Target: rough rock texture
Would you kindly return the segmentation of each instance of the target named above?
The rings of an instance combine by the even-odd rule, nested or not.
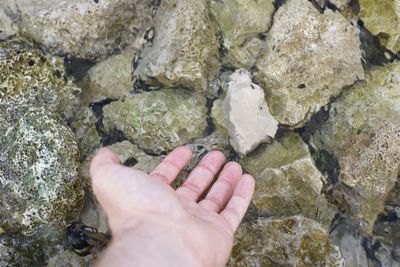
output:
[[[31,234],[37,226],[50,224],[63,225],[75,218],[81,208],[83,193],[78,175],[79,155],[77,146],[72,132],[58,116],[52,114],[43,108],[31,108],[21,117],[16,125],[8,130],[5,136],[5,147],[0,153],[3,160],[0,161],[0,200],[1,206],[0,225],[6,232],[13,230],[20,231],[25,234]]]
[[[135,40],[147,26],[151,17],[151,1],[114,0],[88,1],[84,0],[60,1],[56,0],[36,1],[34,3],[30,0],[6,0],[5,5],[15,5],[18,7],[19,27],[20,34],[32,39],[42,44],[50,51],[57,54],[68,54],[79,58],[96,59],[103,58],[115,49],[123,47]]]
[[[82,84],[83,89],[81,100],[82,105],[89,105],[90,103],[102,101],[106,99],[118,99],[129,95],[132,90],[133,92],[132,73],[132,63],[137,51],[135,47],[128,47],[120,54],[108,58],[92,67],[88,72]]]
[[[104,107],[104,117],[103,121],[106,131],[115,128],[123,132],[126,137],[135,143],[141,148],[157,153],[171,150],[177,146],[186,143],[190,140],[199,137],[203,135],[207,127],[206,116],[207,111],[204,98],[200,96],[181,89],[164,89],[159,91],[145,92],[137,94],[122,101],[116,101]]]
[[[256,187],[253,202],[258,209],[274,216],[284,216],[300,214],[318,221],[328,227],[336,211],[327,201],[322,193],[325,178],[316,167],[311,156],[307,146],[302,140],[298,134],[292,133],[287,133],[266,147],[261,147],[244,158],[241,163],[244,169],[255,177],[256,183]]]
[[[242,69],[238,70],[229,77],[230,81],[227,84],[226,96],[223,102],[224,124],[230,137],[230,143],[237,152],[241,154],[246,154],[252,150],[261,143],[269,140],[274,137],[278,127],[278,123],[269,112],[269,109],[264,97],[264,92],[260,87],[252,82],[250,73]]]
[[[267,32],[270,26],[274,9],[273,0],[242,0],[224,1],[212,0],[210,3],[210,8],[214,19],[222,32],[223,44],[227,51],[226,57],[224,58],[225,64],[233,66],[238,68],[243,67],[249,67],[253,65],[263,42],[257,38],[259,34]]]
[[[400,130],[396,130],[390,129],[390,126],[382,126],[381,129],[373,134],[364,134],[356,135],[349,143],[345,144],[343,149],[340,154],[339,161],[341,169],[339,181],[346,186],[339,184],[334,190],[334,194],[340,203],[349,210],[350,214],[355,217],[363,220],[366,224],[364,229],[371,234],[373,225],[379,213],[383,212],[385,199],[393,188],[399,174],[400,166]]]
[[[65,73],[63,62],[61,58],[42,55],[39,51],[26,49],[17,44],[7,43],[0,43],[0,132],[4,133],[10,126],[14,125],[21,115],[28,108],[32,106],[46,106],[47,109],[56,111],[68,117],[72,114],[72,108],[77,102],[80,89],[74,86],[71,81],[64,77]]]
[[[13,20],[7,13],[5,9],[3,9],[1,2],[0,5],[0,40],[4,40],[13,36],[17,33],[18,29]]]
[[[318,126],[318,131],[316,131],[312,138],[312,143],[321,150],[325,150],[337,157],[345,144],[349,142],[352,137],[361,132],[367,133],[371,133],[382,126],[382,121],[386,121],[393,125],[396,129],[400,129],[400,108],[399,104],[400,100],[400,92],[398,89],[400,85],[400,62],[395,62],[384,67],[375,67],[366,78],[366,81],[353,86],[351,90],[345,91],[341,97],[336,102],[332,103],[329,112],[329,119]]]
[[[61,266],[76,267],[82,267],[87,266],[85,267],[91,266],[91,264],[94,260],[92,255],[89,255],[85,257],[82,257],[78,255],[74,252],[68,250],[64,250],[59,253],[51,258],[50,258],[48,262],[47,267],[57,267]]]
[[[360,19],[363,21],[364,25],[373,35],[377,35],[381,41],[381,45],[391,50],[395,53],[400,52],[400,0],[383,0],[379,1],[369,0],[360,0],[359,2],[361,9],[359,15]]]
[[[274,22],[268,34],[266,50],[258,60],[256,65],[258,69],[256,77],[268,94],[267,100],[272,114],[280,123],[294,127],[301,127],[312,115],[329,102],[330,98],[339,95],[343,88],[352,84],[359,79],[364,79],[364,72],[362,67],[359,34],[357,27],[351,24],[339,13],[328,9],[322,14],[308,0],[289,0],[275,13]]]
[[[152,85],[157,85],[162,84],[169,87],[182,86],[192,88],[199,90],[204,90],[209,82],[219,69],[220,65],[219,60],[219,45],[215,29],[210,19],[208,12],[207,0],[188,0],[184,1],[176,0],[166,0],[161,2],[154,19],[154,30],[153,34],[152,45],[146,47],[142,52],[134,72],[136,79]]]
[[[242,224],[237,232],[231,260],[228,266],[256,266],[258,267],[281,266],[344,266],[344,262],[338,248],[330,242],[328,233],[316,222],[310,219],[298,216],[281,219],[259,219],[255,222]]]

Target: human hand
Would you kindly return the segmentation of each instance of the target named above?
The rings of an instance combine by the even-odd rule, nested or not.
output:
[[[98,264],[102,266],[116,265],[125,266],[224,266],[228,260],[233,243],[233,235],[246,211],[254,191],[254,178],[247,174],[242,174],[242,170],[239,164],[232,162],[226,164],[205,198],[201,199],[203,192],[207,190],[216,175],[226,160],[221,152],[213,151],[207,154],[192,171],[182,186],[175,191],[170,185],[190,160],[192,155],[190,148],[186,147],[179,147],[172,152],[149,174],[119,164],[118,157],[110,150],[106,148],[101,149],[93,160],[90,169],[94,192],[100,204],[106,212],[113,237],[110,247],[105,251]]]

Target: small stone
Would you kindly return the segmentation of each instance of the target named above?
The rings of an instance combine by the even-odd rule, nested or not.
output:
[[[271,24],[274,10],[273,0],[241,0],[225,1],[211,0],[210,5],[211,13],[220,29],[223,37],[223,44],[228,53],[224,60],[226,64],[238,68],[243,67],[248,68],[254,65],[256,57],[261,47],[262,42],[258,37],[259,34],[267,32]]]
[[[364,230],[371,235],[374,223],[377,217],[384,209],[384,203],[390,192],[395,186],[400,168],[400,130],[394,130],[384,125],[378,131],[371,135],[367,134],[356,135],[350,142],[346,144],[340,154],[339,161],[341,169],[339,180],[342,184],[338,184],[334,190],[334,194],[339,203],[344,205],[348,210],[351,216],[360,219],[364,221]],[[340,203],[342,201],[346,203]]]
[[[186,143],[192,139],[198,138],[204,135],[207,125],[206,121],[207,111],[205,103],[205,99],[201,96],[182,89],[164,89],[162,90],[139,93],[120,101],[113,102],[103,107],[104,117],[103,121],[105,129],[108,131],[115,128],[123,132],[126,137],[131,141],[135,143],[141,148],[156,154],[163,152],[167,152],[178,146]]]
[[[169,87],[177,87],[181,86],[203,91],[214,77],[220,68],[219,57],[219,43],[217,37],[216,31],[208,13],[208,1],[204,0],[163,0],[154,18],[154,38],[149,46],[142,51],[138,64],[134,71],[134,76],[137,80],[155,86],[163,85]]]
[[[267,36],[267,45],[266,50],[259,58],[256,65],[258,70],[255,77],[266,91],[268,104],[272,115],[282,124],[295,128],[301,127],[308,119],[322,107],[329,103],[331,98],[339,95],[344,87],[351,85],[360,79],[364,79],[364,71],[361,63],[362,53],[360,47],[359,30],[338,12],[327,9],[321,14],[309,0],[289,0],[274,14],[274,22]]]
[[[88,106],[92,103],[99,102],[108,99],[116,100],[128,96],[133,89],[132,76],[132,64],[137,51],[134,47],[128,47],[120,54],[108,58],[92,67],[88,72],[83,82],[82,88],[83,88],[81,105]]]
[[[310,219],[299,216],[295,216],[281,219],[274,219],[260,218],[254,222],[245,223],[240,226],[237,233],[231,259],[228,266],[261,266],[265,267],[282,266],[335,266],[340,267],[344,266],[344,261],[338,248],[331,243],[328,232],[316,222]]]
[[[252,82],[250,73],[242,69],[238,70],[229,77],[230,80],[227,84],[227,92],[223,102],[224,124],[230,137],[230,143],[237,152],[244,155],[253,150],[256,146],[273,138],[278,128],[278,123],[269,112],[269,109],[264,97],[264,92],[260,87]]]
[[[32,234],[37,226],[50,225],[64,226],[76,217],[82,206],[83,190],[78,176],[79,152],[72,132],[59,116],[53,114],[43,108],[30,108],[19,120],[17,124],[6,132],[4,146],[0,153],[5,160],[0,161],[0,203],[2,203],[2,211],[0,215],[0,226],[7,231],[19,231],[27,235]]]
[[[110,0],[93,1],[79,0],[73,0],[61,2],[57,0],[48,0],[34,3],[30,0],[3,0],[5,6],[15,4],[18,8],[18,12],[14,15],[20,18],[17,22],[19,27],[20,34],[36,41],[41,44],[53,54],[58,54],[63,55],[67,54],[78,58],[82,58],[94,60],[103,59],[116,49],[120,49],[126,46],[142,36],[151,19],[152,1]]]
[[[379,37],[381,45],[389,49],[393,52],[396,53],[400,52],[400,0],[383,0],[379,1],[369,0],[360,0],[359,2],[361,10],[360,11],[359,16],[368,31],[375,35]]]
[[[261,147],[244,158],[241,162],[244,169],[256,178],[256,187],[253,199],[254,206],[262,212],[275,216],[288,216],[300,214],[318,221],[328,228],[335,214],[336,210],[333,206],[329,204],[322,192],[326,178],[322,175],[316,167],[307,146],[298,134],[290,132],[285,134],[265,147]]]

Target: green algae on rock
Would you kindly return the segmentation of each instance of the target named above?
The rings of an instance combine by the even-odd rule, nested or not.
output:
[[[257,221],[245,223],[240,226],[237,233],[231,259],[228,266],[261,266],[265,267],[286,266],[318,266],[322,267],[329,266],[335,266],[340,267],[344,266],[344,261],[338,247],[334,246],[329,239],[329,235],[325,229],[318,223],[310,219],[300,216],[295,216],[281,219],[273,218],[269,219],[260,217]]]
[[[359,36],[359,30],[340,14],[327,8],[322,15],[309,0],[289,0],[274,14],[274,22],[267,36],[267,45],[266,50],[259,58],[256,64],[258,70],[255,76],[267,93],[267,99],[271,113],[280,123],[295,128],[300,127],[315,113],[323,106],[327,105],[332,97],[339,95],[344,87],[349,86],[358,80],[364,78],[364,72],[361,62],[361,53]]]
[[[75,218],[79,212],[82,204],[83,192],[78,174],[79,158],[78,148],[71,130],[67,126],[60,117],[49,112],[43,107],[38,108],[29,108],[21,117],[16,125],[8,130],[5,136],[5,141],[0,155],[4,160],[0,161],[0,201],[2,208],[0,215],[0,226],[6,231],[20,231],[24,234],[30,235],[35,231],[36,227],[54,224],[59,226],[64,225]]]
[[[379,37],[381,45],[389,49],[395,53],[400,52],[400,0],[382,0],[378,1],[374,0],[360,0],[359,3],[361,8],[359,16],[367,30],[373,34]]]
[[[351,89],[344,92],[336,101],[332,103],[329,112],[329,119],[320,126],[318,130],[314,133],[311,140],[315,147],[321,150],[325,150],[336,157],[338,157],[344,145],[349,142],[351,138],[359,133],[372,133],[381,127],[383,121],[389,122],[395,129],[400,129],[400,110],[399,106],[400,98],[400,68],[400,62],[395,62],[381,67],[376,67],[366,76],[366,80],[355,85]]]
[[[108,130],[115,128],[123,132],[126,137],[143,149],[158,153],[169,151],[178,146],[187,143],[189,140],[200,137],[204,134],[207,126],[206,119],[206,110],[205,100],[202,96],[191,93],[182,89],[164,89],[162,90],[139,93],[123,100],[114,102],[104,107],[104,117],[103,121],[105,129]]]
[[[78,101],[78,96],[81,90],[74,86],[71,80],[66,79],[63,61],[61,58],[41,54],[38,50],[32,50],[24,48],[19,45],[5,42],[0,42],[0,132],[3,133],[18,120],[21,115],[28,108],[32,106],[46,106],[46,108],[62,114],[66,117],[71,117],[73,107]]]
[[[271,24],[274,9],[273,0],[242,0],[224,1],[212,0],[210,3],[210,9],[214,19],[222,33],[224,47],[227,49],[227,54],[224,60],[226,64],[239,68],[241,67],[248,68],[254,64],[263,43],[258,37],[259,34],[267,32]]]
[[[213,79],[220,67],[219,58],[219,44],[215,28],[211,22],[208,12],[208,7],[207,0],[163,0],[154,18],[154,37],[150,45],[143,50],[133,74],[136,80],[144,82],[151,85],[163,85],[169,87],[173,87],[182,86],[199,90],[205,90],[210,80]]]
[[[13,16],[17,18],[15,22],[19,27],[20,34],[41,44],[53,54],[67,54],[79,58],[95,60],[104,58],[116,49],[125,47],[133,41],[144,32],[150,21],[152,9],[151,1],[113,0],[90,1],[80,0],[61,1],[55,0],[37,1],[33,2],[30,0],[3,0],[5,6],[17,5],[15,15]]]
[[[384,125],[373,134],[360,134],[355,136],[345,145],[340,153],[339,162],[341,169],[339,179],[340,183],[333,190],[335,197],[341,205],[347,208],[351,216],[363,221],[362,228],[370,235],[377,216],[384,210],[384,205],[386,198],[394,187],[397,180],[400,168],[400,129],[393,130],[390,125]]]
[[[322,192],[323,187],[325,182],[325,178],[316,167],[307,146],[298,134],[290,132],[284,134],[275,141],[268,145],[259,148],[245,157],[241,162],[244,169],[254,176],[256,181],[256,187],[253,199],[253,202],[258,209],[274,216],[287,216],[301,214],[305,216],[316,220],[322,223],[325,227],[329,226],[335,214],[335,209],[328,202]]]

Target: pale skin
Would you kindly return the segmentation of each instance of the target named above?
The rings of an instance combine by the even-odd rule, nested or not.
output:
[[[225,163],[225,157],[221,152],[213,151],[207,154],[192,171],[182,186],[175,191],[170,185],[190,160],[192,156],[191,148],[183,146],[176,149],[169,154],[150,174],[121,165],[116,155],[110,150],[106,148],[100,149],[90,165],[94,193],[107,215],[113,238],[110,244],[97,262],[97,266],[146,266],[203,267],[226,266],[233,244],[233,236],[249,205],[254,191],[255,182],[253,177],[247,174],[243,174],[241,166],[234,162]],[[201,199],[202,194],[209,188],[220,169],[222,169],[217,179],[205,197]]]

